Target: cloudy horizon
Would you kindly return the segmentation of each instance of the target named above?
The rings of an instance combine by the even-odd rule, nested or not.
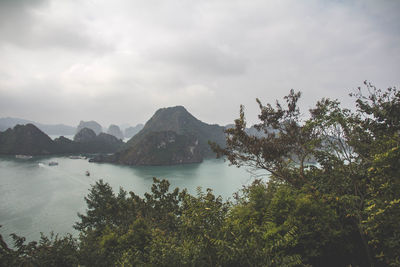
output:
[[[237,118],[240,104],[245,105],[249,122],[254,124],[258,109],[255,99],[259,98],[263,103],[272,103],[286,95],[292,88],[302,92],[301,106],[304,112],[322,97],[338,99],[346,106],[350,105],[349,93],[367,80],[380,88],[399,87],[400,75],[400,1],[392,0],[375,1],[371,0],[331,1],[316,0],[252,1],[213,0],[197,1],[169,0],[128,1],[122,0],[110,1],[14,0],[0,0],[0,117],[18,117],[43,123],[76,125],[82,120],[94,120],[103,125],[145,123],[158,108],[182,105],[197,118],[208,123],[228,124]]]

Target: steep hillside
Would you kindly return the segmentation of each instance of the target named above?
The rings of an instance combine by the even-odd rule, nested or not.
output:
[[[192,115],[182,106],[166,108],[159,109],[145,125],[143,129],[129,140],[124,150],[108,156],[99,156],[92,159],[93,162],[111,162],[129,165],[168,165],[192,163],[201,162],[204,157],[210,157],[214,155],[209,146],[208,141],[212,141],[224,146],[225,138],[224,131],[224,127],[204,123],[197,119]]]
[[[143,129],[129,140],[127,144],[130,147],[134,147],[144,139],[149,133],[156,132],[172,131],[179,135],[192,136],[197,139],[200,153],[205,157],[209,157],[214,155],[208,144],[209,139],[223,146],[225,141],[224,131],[223,133],[224,127],[217,125],[209,125],[197,119],[182,106],[177,106],[173,107],[159,109],[145,125]]]
[[[55,152],[55,148],[54,143],[49,136],[44,133],[33,124],[28,124],[24,125],[16,125],[13,129],[9,128],[4,132],[0,132],[0,154],[13,154],[36,155],[42,155],[51,154]]]
[[[129,149],[118,154],[117,158],[117,162],[121,164],[134,165],[163,165],[184,164],[201,162],[203,158],[199,146],[198,140],[196,137],[187,135],[180,135],[172,131],[164,131],[160,132],[151,132],[147,134],[137,143]]]
[[[119,139],[112,135],[104,133],[100,133],[98,136],[92,129],[86,128],[82,128],[74,137],[74,141],[78,147],[80,152],[85,153],[111,153],[115,152],[119,150],[123,147],[124,143]]]

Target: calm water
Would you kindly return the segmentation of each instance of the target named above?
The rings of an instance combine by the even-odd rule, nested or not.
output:
[[[146,192],[151,191],[152,177],[167,178],[170,182],[172,187],[187,188],[190,193],[195,193],[198,185],[204,189],[209,188],[213,189],[215,194],[220,195],[225,199],[230,197],[244,185],[250,183],[253,179],[245,169],[229,166],[221,160],[207,160],[200,164],[173,166],[147,167],[134,167],[105,164],[90,163],[83,159],[70,159],[66,157],[35,157],[29,160],[21,160],[10,157],[0,157],[0,225],[3,225],[0,232],[10,245],[10,239],[8,235],[14,232],[25,237],[29,240],[38,240],[41,231],[46,234],[52,231],[63,234],[68,232],[75,233],[72,226],[78,219],[77,212],[83,213],[86,209],[84,198],[90,188],[97,180],[102,179],[110,184],[116,193],[122,187],[128,191],[132,191],[142,196]],[[47,166],[49,161],[57,161],[59,166]],[[90,177],[85,176],[86,169],[91,173]]]

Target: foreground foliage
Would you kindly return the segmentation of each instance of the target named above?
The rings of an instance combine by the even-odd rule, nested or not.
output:
[[[4,266],[138,266],[400,266],[400,94],[394,87],[382,92],[365,82],[369,94],[364,96],[361,89],[354,94],[357,106],[356,112],[341,108],[337,101],[323,99],[311,110],[309,119],[302,121],[297,104],[300,94],[293,91],[286,97],[286,108],[280,104],[264,106],[260,101],[260,123],[255,126],[263,135],[253,136],[246,133],[246,124],[243,108],[233,128],[227,130],[227,147],[211,144],[219,156],[224,156],[234,165],[266,170],[271,174],[269,181],[256,180],[235,195],[232,201],[225,202],[208,188],[204,193],[200,188],[195,196],[178,189],[170,190],[168,181],[155,179],[151,191],[143,197],[121,189],[116,195],[109,185],[100,180],[93,186],[85,199],[88,207],[87,213],[79,215],[80,221],[74,226],[80,233],[78,238],[53,236],[25,244],[23,237],[13,236],[16,248],[12,249],[0,239],[0,263]]]

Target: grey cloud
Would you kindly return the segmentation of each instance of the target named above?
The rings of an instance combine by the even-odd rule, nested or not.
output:
[[[46,0],[14,0],[5,0],[0,2],[0,41],[14,41],[21,42],[24,37],[34,26],[35,20],[33,12],[36,8],[40,8],[45,6],[49,2]]]
[[[321,97],[337,98],[346,102],[348,93],[367,79],[375,83],[378,87],[399,86],[400,38],[400,2],[396,0],[304,1],[266,1],[262,0],[242,1],[182,1],[178,0],[122,1],[40,1],[22,1],[0,10],[6,17],[0,17],[0,115],[16,116],[26,114],[27,119],[75,124],[81,120],[95,119],[104,124],[125,122],[132,123],[144,122],[159,107],[182,104],[204,121],[223,124],[231,122],[237,116],[239,104],[245,104],[249,118],[255,118],[258,111],[254,100],[257,96],[265,102],[273,102],[287,93],[290,88],[303,91],[302,106],[308,109]],[[59,2],[68,3],[64,18],[52,14],[61,10],[47,8]]]
[[[230,51],[229,48],[220,47],[216,45],[211,45],[201,41],[197,42],[192,42],[180,43],[173,46],[156,47],[152,49],[152,54],[148,56],[150,60],[162,63],[169,66],[174,66],[178,68],[178,70],[184,73],[188,72],[193,73],[196,75],[203,75],[205,74],[214,76],[223,75],[239,75],[244,73],[246,69],[246,63],[243,58],[242,58],[233,51]]]
[[[40,49],[44,50],[49,49],[56,48],[68,50],[89,50],[93,52],[102,52],[115,50],[111,42],[106,42],[95,37],[90,31],[84,21],[71,19],[67,21],[60,19],[56,20],[47,18],[41,14],[46,12],[50,6],[50,0],[37,0],[27,1],[18,0],[14,1],[10,0],[0,1],[0,44],[11,44],[28,49]]]
[[[40,25],[35,29],[30,32],[30,36],[27,37],[29,44],[36,48],[62,48],[68,50],[77,50],[97,52],[107,52],[112,51],[114,47],[111,42],[106,43],[100,40],[97,40],[91,36],[89,32],[81,31],[86,27],[84,25],[71,23],[71,24]]]
[[[0,12],[1,16],[0,19],[2,23],[5,22],[15,19],[15,17],[19,15],[18,14],[22,17],[24,15],[25,15],[35,8],[40,7],[48,3],[49,0],[3,0],[1,1],[0,2]]]

